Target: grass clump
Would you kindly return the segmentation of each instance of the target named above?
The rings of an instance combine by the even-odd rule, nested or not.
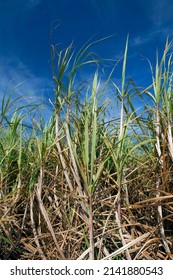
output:
[[[122,85],[116,85],[113,80],[113,69],[104,82],[100,86],[100,66],[101,60],[93,57],[89,50],[93,43],[83,46],[75,57],[72,44],[66,49],[60,52],[52,45],[52,66],[54,85],[54,93],[53,112],[49,122],[32,118],[32,125],[29,130],[25,124],[25,115],[21,115],[23,107],[17,106],[18,100],[13,100],[11,94],[6,100],[3,96],[0,119],[0,235],[1,259],[144,259],[172,259],[173,253],[172,243],[173,239],[172,176],[173,146],[172,123],[172,57],[169,53],[170,45],[167,41],[160,63],[157,58],[155,71],[151,65],[152,84],[146,89],[139,91],[132,81],[126,79],[126,70],[128,43],[127,39],[122,66]],[[79,84],[78,75],[81,68],[95,65],[92,82],[83,81]],[[134,105],[133,100],[135,96],[143,101],[144,112],[139,114]],[[110,114],[110,90],[113,97],[111,103],[115,105],[116,115]],[[153,106],[148,105],[149,98],[152,102]],[[27,108],[30,113],[34,105]],[[13,105],[16,109],[12,112]]]

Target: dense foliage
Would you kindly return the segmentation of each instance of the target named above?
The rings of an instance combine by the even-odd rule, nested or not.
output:
[[[43,117],[31,120],[32,126],[29,130],[25,124],[25,116],[22,112],[23,107],[19,105],[20,101],[4,94],[1,105],[0,122],[0,259],[173,259],[173,253],[173,163],[173,137],[172,122],[173,112],[172,57],[169,53],[170,45],[167,41],[160,63],[157,58],[155,70],[150,64],[151,70],[152,84],[146,89],[139,90],[132,81],[126,80],[126,66],[128,43],[127,39],[122,66],[122,76],[121,85],[116,84],[113,77],[116,69],[111,70],[104,82],[100,83],[101,59],[93,56],[89,49],[93,43],[83,46],[78,53],[74,54],[72,45],[60,52],[52,45],[52,67],[54,83],[54,93],[53,112],[49,122],[44,122]],[[79,82],[78,75],[83,67],[93,70],[93,64],[96,69],[91,83],[85,81]],[[143,103],[143,112],[139,112],[134,104],[135,97]],[[34,105],[28,108],[28,112],[34,109]],[[110,106],[114,107],[115,114],[110,110]]]

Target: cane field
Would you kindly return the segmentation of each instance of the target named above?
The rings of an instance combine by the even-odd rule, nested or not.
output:
[[[151,75],[151,81],[146,89],[136,83],[128,75],[126,67],[128,63],[128,37],[123,52],[123,58],[118,61],[107,61],[92,52],[93,45],[101,42],[88,42],[77,52],[71,43],[65,50],[59,50],[59,46],[51,46],[52,81],[53,79],[52,99],[46,101],[52,108],[52,114],[49,120],[42,114],[39,104],[32,104],[26,105],[22,103],[22,97],[15,97],[16,88],[9,92],[1,92],[0,115],[0,259],[5,260],[15,259],[48,260],[166,260],[173,259],[173,82],[171,43],[167,40],[163,54],[156,55],[155,66],[148,60],[148,65]],[[86,81],[81,79],[82,74],[87,68],[93,80]],[[115,82],[117,64],[121,71],[121,82]],[[40,117],[35,117],[34,111],[40,112]],[[25,120],[30,118],[29,124]]]

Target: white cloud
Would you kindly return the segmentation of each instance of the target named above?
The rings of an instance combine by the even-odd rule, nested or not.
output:
[[[41,3],[42,0],[28,0],[28,6],[29,8],[33,8]]]
[[[165,41],[167,37],[170,37],[170,40],[173,35],[173,22],[172,18],[173,12],[173,1],[171,0],[147,0],[149,1],[137,0],[141,2],[140,3],[141,7],[142,7],[146,17],[149,19],[151,24],[150,31],[146,33],[139,33],[136,37],[132,38],[132,45],[134,46],[138,46],[146,44],[153,41],[154,40],[155,40],[158,36],[160,41]]]
[[[137,46],[144,45],[148,43],[153,41],[158,36],[160,37],[160,41],[166,42],[166,40],[167,38],[172,39],[173,33],[173,29],[172,29],[168,26],[169,27],[152,28],[150,33],[139,34],[139,35],[131,39],[131,45],[133,46]]]
[[[170,21],[172,21],[173,7],[173,1],[171,0],[152,0],[151,3],[149,11],[149,16],[155,26],[161,27],[163,25],[169,22]]]
[[[173,5],[173,1],[171,0],[146,0],[148,1],[141,0],[137,0],[139,1],[145,15],[151,22],[153,24],[153,28],[157,29],[158,28],[163,28],[163,26],[165,26],[169,27],[168,23],[172,23]]]
[[[37,6],[43,1],[41,0],[28,0],[22,1],[24,0],[18,0],[18,4],[19,6],[17,7],[24,9],[24,10],[27,9],[33,9]]]
[[[7,96],[16,88],[13,95],[14,99],[21,97],[20,102],[15,105],[20,106],[36,103],[42,104],[40,114],[43,114],[45,116],[50,116],[51,106],[49,102],[50,93],[54,94],[51,88],[51,81],[44,77],[38,77],[33,74],[26,66],[22,61],[15,57],[4,57],[0,59],[0,102],[1,104],[4,93],[6,92]],[[53,100],[53,95],[52,98]]]
[[[87,4],[91,5],[91,8],[97,16],[100,21],[104,24],[105,20],[108,21],[112,16],[116,17],[117,16],[119,12],[119,8],[121,8],[122,3],[120,3],[124,1],[118,1],[120,2],[113,0],[102,1],[98,0],[92,0]]]

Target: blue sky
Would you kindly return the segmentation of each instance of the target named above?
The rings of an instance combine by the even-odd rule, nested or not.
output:
[[[104,58],[120,58],[124,51],[126,38],[128,33],[130,37],[129,42],[127,76],[132,77],[141,87],[150,84],[149,75],[149,66],[146,57],[154,63],[156,50],[162,53],[167,36],[172,40],[173,32],[173,0],[70,0],[0,0],[0,81],[1,99],[4,90],[13,78],[12,86],[23,81],[25,83],[19,89],[19,94],[23,95],[32,100],[33,96],[40,97],[49,98],[53,95],[52,88],[51,68],[50,55],[50,33],[53,28],[53,41],[58,44],[61,49],[65,48],[73,39],[75,48],[79,48],[94,35],[93,39],[98,39],[110,35],[114,36],[94,47],[95,51]],[[116,68],[115,73],[117,79],[121,76]]]

